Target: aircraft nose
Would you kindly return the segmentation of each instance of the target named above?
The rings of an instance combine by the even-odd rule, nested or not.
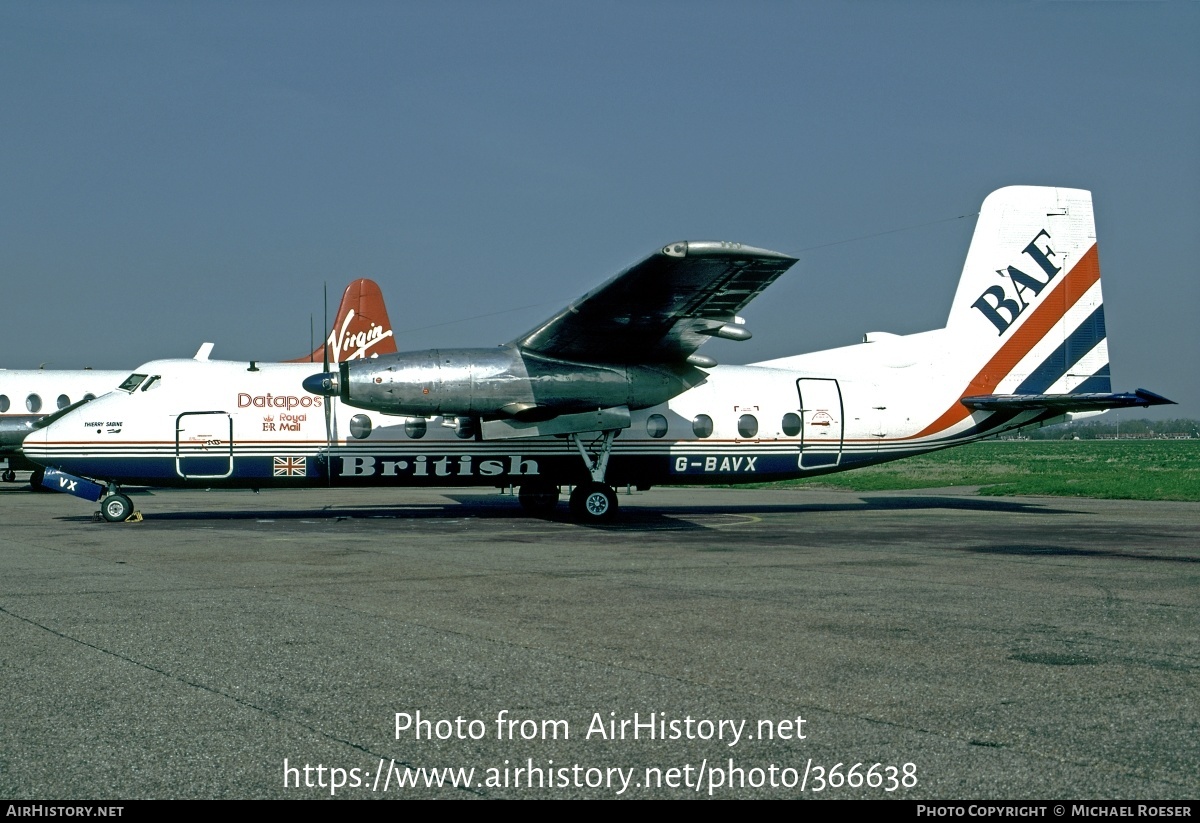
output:
[[[310,393],[325,396],[335,396],[339,394],[338,376],[338,372],[326,372],[309,376],[302,383],[303,388]]]

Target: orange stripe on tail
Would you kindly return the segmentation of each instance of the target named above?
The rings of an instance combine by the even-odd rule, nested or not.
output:
[[[1044,338],[1086,292],[1100,279],[1097,245],[1093,244],[1066,276],[1053,289],[962,391],[960,397],[992,394],[1000,383],[1040,340]],[[936,420],[920,432],[906,439],[922,438],[943,431],[965,419],[971,414],[971,410],[957,402]]]

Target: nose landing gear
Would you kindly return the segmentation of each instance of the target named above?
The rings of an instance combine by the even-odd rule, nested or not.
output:
[[[133,504],[130,498],[120,493],[112,493],[105,497],[101,504],[100,513],[107,522],[123,522],[131,518],[134,512]]]

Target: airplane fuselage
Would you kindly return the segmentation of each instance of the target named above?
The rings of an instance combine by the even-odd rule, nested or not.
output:
[[[488,440],[442,416],[399,417],[352,408],[334,399],[305,393],[299,385],[312,369],[304,364],[261,364],[252,371],[241,362],[156,361],[139,368],[149,383],[130,392],[117,390],[74,411],[25,440],[25,453],[39,463],[85,477],[131,485],[238,487],[354,486],[575,484],[587,480],[587,472],[571,439],[549,436]],[[1033,423],[1038,414],[964,413],[955,434],[920,435],[942,410],[919,393],[895,393],[877,379],[764,365],[714,367],[701,384],[661,404],[632,412],[613,444],[607,476],[612,486],[759,482],[838,471],[927,451],[995,433],[987,421],[1005,418],[1003,429]],[[863,360],[872,344],[846,348],[842,359]],[[333,437],[326,440],[327,404]]]

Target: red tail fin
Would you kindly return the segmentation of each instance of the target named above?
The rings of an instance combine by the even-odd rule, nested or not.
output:
[[[393,353],[397,351],[390,322],[379,285],[368,279],[359,279],[352,282],[344,292],[337,315],[328,336],[329,358],[331,363]],[[324,344],[315,349],[311,355],[286,362],[323,362],[325,355]]]

